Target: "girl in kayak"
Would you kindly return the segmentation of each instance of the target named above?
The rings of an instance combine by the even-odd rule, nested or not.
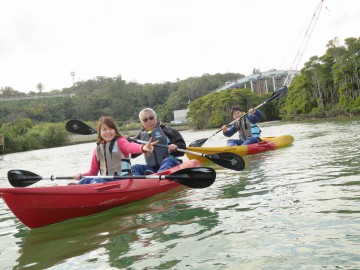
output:
[[[239,106],[232,107],[231,113],[233,118],[238,120],[229,127],[225,124],[222,128],[224,136],[229,137],[233,136],[237,131],[239,134],[239,139],[229,139],[227,142],[227,146],[232,146],[247,145],[257,143],[261,141],[260,137],[261,131],[256,123],[262,118],[263,114],[260,110],[251,108],[246,115],[242,118],[243,114]]]
[[[76,180],[80,180],[78,184],[87,184],[105,182],[110,180],[98,178],[82,178],[85,176],[98,175],[98,174],[106,176],[107,175],[132,175],[130,159],[130,154],[138,154],[145,153],[148,155],[152,153],[155,145],[158,142],[152,142],[151,138],[146,145],[142,145],[130,142],[119,131],[114,120],[109,116],[103,116],[98,121],[97,128],[98,136],[96,141],[97,145],[93,153],[90,169],[84,173],[77,173],[72,177]]]

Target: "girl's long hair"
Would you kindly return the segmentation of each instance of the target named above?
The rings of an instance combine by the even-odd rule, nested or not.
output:
[[[96,142],[98,144],[100,144],[103,140],[103,138],[101,136],[101,129],[103,124],[107,125],[110,128],[115,130],[115,137],[117,138],[121,138],[125,136],[119,131],[115,122],[111,116],[103,116],[99,118],[97,125],[98,136]]]

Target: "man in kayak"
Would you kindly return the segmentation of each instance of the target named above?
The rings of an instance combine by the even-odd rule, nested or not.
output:
[[[160,172],[180,164],[182,161],[176,158],[184,155],[184,153],[176,150],[179,149],[186,149],[186,144],[181,134],[175,129],[160,123],[154,110],[150,108],[146,108],[140,111],[139,116],[142,125],[141,132],[136,137],[136,139],[147,141],[153,139],[153,141],[158,141],[159,145],[168,145],[168,149],[157,147],[155,147],[152,153],[145,157],[146,165],[137,164],[132,167],[134,175],[139,175],[150,174],[156,172]],[[131,155],[135,157],[139,155]]]
[[[232,108],[231,112],[232,118],[237,119],[229,128],[226,124],[222,128],[224,136],[229,137],[233,136],[237,131],[239,134],[239,139],[231,139],[227,140],[227,145],[232,146],[247,145],[257,143],[261,141],[260,135],[261,131],[256,123],[262,118],[263,114],[260,110],[251,108],[248,112],[244,117],[239,105]]]
[[[152,142],[151,138],[146,145],[141,145],[128,141],[124,135],[120,133],[114,120],[109,116],[105,116],[98,119],[97,130],[98,136],[96,141],[97,145],[93,153],[90,170],[85,173],[76,173],[73,178],[76,180],[80,180],[78,184],[85,184],[105,182],[110,180],[103,179],[100,175],[99,178],[82,178],[85,176],[95,176],[99,173],[104,176],[123,175],[131,174],[130,154],[139,154],[143,153],[150,154],[154,148],[153,146],[158,142]]]

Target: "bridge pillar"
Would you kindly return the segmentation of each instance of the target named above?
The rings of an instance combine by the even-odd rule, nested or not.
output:
[[[265,87],[266,93],[270,92],[268,90],[268,83],[266,78],[265,81]]]
[[[251,92],[254,92],[253,83],[252,79],[251,81],[250,79]]]
[[[273,83],[273,87],[274,91],[278,88],[276,88],[275,76],[273,76],[272,79]]]

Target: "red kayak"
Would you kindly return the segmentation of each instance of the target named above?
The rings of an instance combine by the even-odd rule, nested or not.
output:
[[[0,188],[0,195],[17,218],[28,227],[35,228],[70,219],[90,215],[152,196],[162,193],[182,185],[191,186],[195,188],[202,188],[206,186],[196,186],[197,181],[204,180],[208,186],[214,182],[216,175],[212,168],[200,167],[200,162],[196,160],[188,160],[175,167],[161,173],[152,175],[158,178],[149,178],[145,176],[141,179],[136,178],[119,180],[103,183],[93,184],[41,187],[30,187]],[[181,178],[187,178],[186,181],[192,185],[183,184]],[[159,176],[174,176],[174,180]],[[211,171],[202,172],[200,169],[206,169]],[[196,169],[201,172],[195,172]],[[175,173],[179,170],[179,174]],[[179,181],[175,180],[179,177]]]

